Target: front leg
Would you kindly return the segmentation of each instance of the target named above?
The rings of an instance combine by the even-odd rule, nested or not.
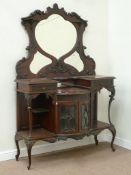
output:
[[[17,153],[15,157],[16,157],[16,161],[18,161],[20,153],[19,143],[20,139],[21,141],[22,139],[20,135],[19,136],[17,132],[15,136],[15,140],[17,151]]]
[[[115,89],[113,85],[112,88],[111,86],[108,90],[112,93],[108,96],[110,97],[108,107],[108,118],[110,125],[113,125],[111,121],[110,111],[112,102],[114,99],[115,93]]]
[[[108,129],[111,131],[112,135],[111,147],[113,152],[115,151],[114,144],[114,142],[116,134],[116,130],[114,126],[112,124],[111,127]]]
[[[95,144],[98,145],[99,141],[98,143],[97,135],[94,135]]]
[[[29,140],[25,140],[26,148],[27,146],[28,159],[28,167],[27,165],[28,171],[30,169],[31,165],[31,153],[32,147],[35,143],[36,141]]]
[[[115,150],[114,145],[113,145],[115,138],[116,134],[116,130],[114,126],[111,121],[110,112],[111,104],[114,99],[115,93],[115,89],[113,85],[110,89],[109,87],[109,91],[112,93],[108,96],[110,97],[108,108],[108,118],[110,125],[109,131],[110,130],[112,134],[112,137],[111,146],[113,153]]]

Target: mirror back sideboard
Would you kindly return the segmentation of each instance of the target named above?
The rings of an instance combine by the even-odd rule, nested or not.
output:
[[[111,102],[113,101],[115,93],[114,82],[114,77],[99,76],[95,74],[95,61],[90,56],[86,55],[84,51],[86,48],[83,44],[83,33],[87,25],[87,21],[83,20],[80,16],[75,13],[67,13],[63,8],[59,8],[57,4],[54,4],[52,8],[48,7],[46,12],[37,10],[30,14],[28,17],[22,18],[22,24],[25,28],[29,37],[29,45],[27,48],[28,54],[26,58],[23,58],[17,62],[16,68],[17,78],[16,76],[17,98],[17,131],[15,136],[15,140],[17,148],[16,160],[18,160],[20,154],[19,141],[24,140],[27,147],[29,165],[28,163],[28,169],[30,169],[31,163],[31,150],[33,145],[39,140],[43,140],[51,143],[62,139],[67,140],[68,138],[81,139],[85,136],[94,135],[96,146],[98,143],[97,135],[105,129],[109,129],[112,134],[111,148],[114,151],[113,143],[115,138],[116,131],[114,126],[111,121],[110,112]],[[97,100],[98,92],[104,88],[110,92],[108,110],[108,115],[109,123],[105,123],[97,120]]]

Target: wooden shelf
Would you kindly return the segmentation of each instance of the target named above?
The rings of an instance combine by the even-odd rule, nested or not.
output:
[[[41,128],[37,129],[33,129],[31,133],[31,136],[29,130],[23,131],[19,131],[18,134],[23,138],[29,140],[37,140],[41,139],[45,140],[51,138],[55,138],[56,136],[54,133],[50,132],[45,129]]]
[[[100,121],[97,121],[95,125],[94,123],[94,127],[93,125],[92,130],[99,130],[100,128],[100,130],[109,128],[110,126],[110,124]]]
[[[37,109],[32,109],[32,113],[44,113],[49,112],[49,109],[41,108],[35,108]]]
[[[94,125],[93,129],[89,130],[82,131],[77,133],[57,134],[50,132],[47,130],[43,128],[35,129],[32,130],[31,135],[30,134],[28,130],[24,131],[20,131],[18,132],[20,136],[24,138],[24,139],[33,140],[37,140],[41,139],[45,140],[51,138],[56,138],[60,136],[64,136],[67,137],[75,135],[77,136],[89,133],[91,132],[92,134],[93,130],[95,132],[97,130],[101,130],[102,132],[102,130],[110,128],[111,126],[110,124],[99,121],[96,121],[98,122]]]

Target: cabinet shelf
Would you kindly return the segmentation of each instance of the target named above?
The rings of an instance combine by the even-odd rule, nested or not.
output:
[[[94,133],[98,130],[101,130],[99,131],[110,128],[111,127],[110,124],[104,122],[98,121],[97,120],[96,125],[94,125],[93,129],[91,129],[79,132],[73,133],[56,134],[49,131],[43,128],[32,129],[31,136],[29,130],[21,131],[18,132],[18,133],[22,138],[32,140],[38,140],[40,139],[56,141],[57,137],[66,137],[77,136],[86,135],[88,133]]]
[[[111,126],[109,125],[111,124],[100,121],[96,121],[96,123],[92,126],[92,130],[97,130],[101,129],[99,130],[103,129],[107,129]]]
[[[56,136],[60,137],[58,136],[62,137],[66,137],[79,136],[84,135],[97,133],[97,131],[101,131],[105,129],[108,129],[112,126],[110,124],[100,121],[96,121],[96,125],[95,123],[94,126],[92,128],[85,130],[73,133],[69,133],[59,134]]]
[[[45,113],[49,112],[49,109],[43,108],[34,108],[36,109],[32,109],[32,113]]]
[[[56,137],[56,135],[54,133],[50,132],[47,130],[43,128],[38,128],[40,129],[33,129],[31,133],[31,136],[29,130],[23,131],[19,131],[18,133],[22,138],[32,140],[36,140],[43,139],[45,140],[48,139],[46,140],[51,139],[55,139]]]

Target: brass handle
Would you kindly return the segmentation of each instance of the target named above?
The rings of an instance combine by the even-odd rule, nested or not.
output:
[[[41,89],[46,90],[46,88],[44,87]]]

